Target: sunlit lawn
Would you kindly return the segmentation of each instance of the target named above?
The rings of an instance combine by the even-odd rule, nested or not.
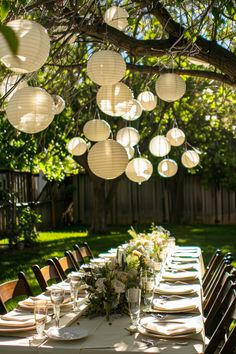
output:
[[[64,255],[64,251],[71,249],[75,243],[80,243],[85,240],[88,242],[95,256],[111,247],[115,247],[129,240],[129,236],[127,232],[129,226],[115,226],[111,228],[111,234],[103,236],[87,236],[87,231],[86,227],[72,227],[59,231],[41,232],[39,236],[37,247],[11,251],[0,249],[0,263],[1,269],[0,282],[10,279],[16,278],[17,274],[20,270],[24,271],[35,293],[40,292],[31,269],[31,265],[36,263],[41,266],[45,265],[46,260],[54,256],[60,257]],[[197,245],[202,248],[205,261],[206,263],[216,248],[220,248],[225,252],[231,251],[236,258],[236,225],[230,226],[216,225],[218,226],[206,225],[164,225],[176,238],[178,244],[183,245]],[[136,230],[140,232],[149,228],[146,226],[141,226]],[[0,241],[0,244],[5,242]],[[236,262],[233,263],[236,267]]]

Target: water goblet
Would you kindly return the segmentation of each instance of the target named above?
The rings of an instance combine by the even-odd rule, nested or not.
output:
[[[37,335],[33,337],[35,338],[33,339],[40,339],[44,338],[43,332],[44,332],[46,321],[47,323],[47,309],[48,311],[47,305],[47,301],[39,300],[35,302],[34,309],[34,317],[36,328]]]
[[[140,312],[141,294],[141,289],[137,287],[138,288],[131,288],[127,289],[126,294],[131,321],[132,325],[137,326],[139,322],[140,316]]]
[[[60,306],[63,302],[64,300],[65,292],[63,288],[57,287],[52,287],[50,293],[51,301],[53,305],[54,317],[55,317],[56,327],[59,327],[60,309]]]

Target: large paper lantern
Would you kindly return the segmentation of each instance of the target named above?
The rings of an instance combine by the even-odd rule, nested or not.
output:
[[[53,101],[54,99],[55,110],[55,114],[59,114],[64,110],[65,106],[65,102],[63,98],[61,96],[57,95],[52,95]]]
[[[101,50],[96,52],[92,55],[88,61],[87,66],[87,74],[91,80],[101,86],[108,85],[113,85],[120,81],[125,75],[126,71],[126,64],[124,60],[120,54],[114,51],[108,50]]]
[[[137,98],[141,105],[143,109],[143,110],[147,111],[151,111],[156,107],[157,103],[157,98],[152,92],[148,91],[144,91],[139,94]]]
[[[127,12],[124,8],[116,6],[111,6],[113,7],[108,8],[105,13],[104,16],[104,20],[108,25],[113,27],[121,31],[126,27],[127,27],[128,23],[127,19],[129,16]]]
[[[109,138],[111,131],[110,126],[105,120],[95,119],[94,119],[87,122],[86,123],[83,128],[83,132],[86,138],[92,141],[101,141],[105,140]]]
[[[142,107],[139,101],[135,99],[133,99],[132,105],[130,111],[122,116],[122,118],[128,121],[133,121],[137,119],[141,116],[142,112]]]
[[[116,139],[119,143],[125,147],[133,146],[137,145],[140,139],[140,136],[138,132],[135,128],[131,127],[126,127],[121,129],[117,132]]]
[[[185,94],[186,90],[186,84],[184,80],[178,75],[174,73],[167,73],[159,76],[159,78],[157,79],[155,87],[158,97],[163,100],[169,102],[175,101],[179,99]]]
[[[185,135],[183,131],[181,129],[177,128],[172,128],[167,132],[166,136],[168,140],[172,146],[179,146],[183,144],[185,140]]]
[[[163,177],[171,177],[175,175],[177,173],[178,167],[177,163],[174,160],[170,159],[165,159],[161,161],[160,162],[158,165],[158,173]]]
[[[5,78],[0,86],[0,94],[2,97],[6,95],[11,89],[11,91],[6,98],[6,101],[9,101],[16,91],[24,87],[27,87],[28,85],[26,81],[22,80],[16,85],[16,83],[20,80],[20,76],[16,75],[13,75],[6,78]]]
[[[15,128],[23,132],[33,134],[41,131],[47,128],[52,121],[54,117],[54,102],[51,96],[43,89],[36,87],[27,87],[19,90],[15,93],[9,101],[8,105],[6,109],[6,114],[9,121]]]
[[[100,87],[97,93],[97,103],[102,112],[108,115],[113,116],[121,116],[129,112],[131,108],[133,103],[132,98],[132,92],[126,84],[120,82],[111,86],[104,86]]]
[[[129,147],[125,147],[126,153],[127,151],[128,158],[129,160],[133,158],[135,151],[135,149],[131,146],[127,146]]]
[[[140,157],[139,157],[130,161],[128,164],[125,172],[127,177],[132,181],[134,182],[141,183],[148,180],[151,176],[153,172],[153,167],[150,161],[144,158]]]
[[[165,136],[159,135],[151,139],[150,143],[149,144],[149,149],[151,153],[155,156],[160,157],[166,156],[170,151],[171,150],[171,146],[167,139],[166,140]]]
[[[187,168],[192,168],[198,165],[200,161],[200,158],[196,151],[192,150],[187,150],[182,154],[181,159],[182,164]]]
[[[8,44],[3,36],[0,32],[0,59],[5,66],[9,69],[15,72],[20,73],[26,73],[33,72],[39,69],[43,66],[47,59],[49,55],[50,45],[50,40],[48,35],[47,30],[38,23],[33,21],[21,19],[12,21],[7,24],[15,33],[19,41],[19,45],[16,56],[11,51]]]
[[[114,179],[121,175],[125,170],[127,166],[128,162],[128,157],[125,148],[121,144],[111,139],[109,139],[104,141],[96,143],[89,151],[88,156],[88,163],[89,167],[94,174],[99,177],[105,179]]]
[[[84,154],[87,150],[88,148],[87,144],[85,140],[79,137],[73,137],[67,144],[67,149],[69,152],[70,153],[75,156],[80,156]]]

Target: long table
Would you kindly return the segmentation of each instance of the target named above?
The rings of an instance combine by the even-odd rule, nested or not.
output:
[[[175,339],[171,338],[165,339],[154,339],[149,343],[146,336],[139,333],[130,334],[127,330],[130,324],[130,320],[128,316],[113,315],[110,322],[106,321],[104,317],[100,316],[91,319],[83,315],[87,305],[83,303],[80,306],[80,311],[77,313],[70,312],[63,315],[60,321],[61,326],[75,326],[79,329],[84,328],[88,330],[88,337],[79,340],[69,341],[57,341],[49,339],[39,342],[32,341],[32,336],[35,332],[16,333],[8,336],[4,335],[0,336],[0,354],[32,353],[71,354],[85,353],[84,354],[99,354],[103,353],[114,354],[114,352],[137,353],[143,352],[154,353],[163,353],[170,354],[174,353],[189,354],[195,353],[200,354],[204,353],[204,330],[203,317],[201,307],[202,300],[201,287],[201,278],[204,268],[201,254],[199,253],[198,265],[199,277],[193,285],[197,290],[198,312],[183,315],[187,321],[194,321],[199,324],[202,328],[201,332],[190,337]],[[167,316],[175,318],[176,315],[167,314]]]

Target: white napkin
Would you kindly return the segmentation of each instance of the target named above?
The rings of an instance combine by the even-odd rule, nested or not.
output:
[[[174,323],[170,322],[162,323],[155,322],[152,322],[145,324],[144,328],[149,332],[156,334],[164,335],[169,336],[173,336],[187,334],[196,333],[196,328],[193,324],[192,326],[187,323],[186,324],[182,323]]]
[[[169,272],[164,272],[162,276],[162,280],[163,279],[170,281],[181,281],[196,280],[198,277],[198,273],[196,272],[191,272],[185,271],[187,272],[179,272],[175,273]]]
[[[191,285],[176,285],[160,284],[160,286],[154,289],[155,292],[161,294],[173,294],[180,295],[189,294],[194,292],[194,290]]]
[[[168,267],[174,270],[181,270],[179,271],[188,270],[196,270],[196,266],[194,265],[192,264],[194,263],[189,264],[185,263],[184,264],[180,264],[170,263]]]
[[[30,314],[25,315],[27,314],[18,313],[13,311],[4,315],[0,316],[0,328],[3,327],[30,327],[35,325],[34,315]]]
[[[164,311],[169,312],[183,311],[185,312],[194,310],[198,307],[197,306],[196,302],[192,299],[186,299],[170,300],[154,299],[153,302],[153,308],[156,310]]]

